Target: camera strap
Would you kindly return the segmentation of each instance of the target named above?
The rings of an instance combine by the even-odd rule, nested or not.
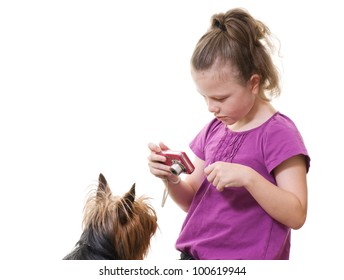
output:
[[[178,185],[181,181],[181,179],[178,175],[178,179],[175,181],[170,181],[167,179],[163,179],[163,180],[165,183],[165,187],[162,200],[161,206],[164,207],[166,200],[169,194],[168,185],[170,183],[174,185]]]
[[[166,185],[165,187],[162,199],[161,206],[162,207],[164,207],[166,201],[169,194],[168,188]]]

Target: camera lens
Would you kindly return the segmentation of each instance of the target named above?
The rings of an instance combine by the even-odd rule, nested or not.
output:
[[[177,176],[181,174],[182,173],[184,169],[183,168],[180,164],[176,163],[174,164],[170,167],[170,169],[171,173]]]

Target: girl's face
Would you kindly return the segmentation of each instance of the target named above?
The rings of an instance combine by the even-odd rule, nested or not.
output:
[[[249,120],[251,111],[254,106],[259,90],[259,75],[253,75],[249,81],[244,84],[239,82],[232,71],[231,71],[227,64],[226,69],[223,67],[219,69],[212,69],[204,71],[196,71],[192,70],[192,77],[196,85],[197,90],[204,98],[207,104],[209,111],[214,114],[214,116],[225,124],[229,126],[239,123],[244,123]]]

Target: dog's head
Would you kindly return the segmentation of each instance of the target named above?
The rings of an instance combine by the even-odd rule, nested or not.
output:
[[[78,243],[78,252],[71,258],[80,259],[120,259],[124,260],[143,259],[148,252],[151,237],[154,235],[158,226],[156,213],[145,197],[136,198],[135,191],[135,184],[133,184],[129,191],[121,197],[119,196],[114,196],[103,174],[99,175],[97,190],[91,193],[86,202],[84,209],[83,232]]]

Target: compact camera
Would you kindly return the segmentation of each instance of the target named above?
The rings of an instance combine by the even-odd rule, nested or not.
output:
[[[182,173],[190,174],[194,171],[195,167],[194,166],[188,157],[185,152],[167,150],[159,153],[158,154],[166,157],[166,161],[163,163],[165,164],[171,167],[170,168],[171,173],[178,176]]]

